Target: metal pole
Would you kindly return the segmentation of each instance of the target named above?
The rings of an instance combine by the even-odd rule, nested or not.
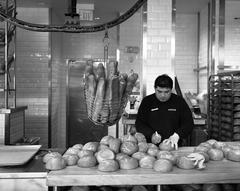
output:
[[[5,21],[5,45],[4,50],[5,48],[4,52],[5,51],[4,57],[5,65],[4,82],[4,87],[5,103],[5,107],[7,110],[8,106],[8,93],[9,89],[8,84],[8,22]],[[8,14],[8,0],[6,0],[5,9],[6,7],[5,13]]]

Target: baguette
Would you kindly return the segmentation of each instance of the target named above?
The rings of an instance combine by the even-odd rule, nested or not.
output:
[[[133,88],[138,78],[138,74],[133,72],[131,74],[130,72],[130,76],[129,74],[127,80],[127,84],[126,88],[125,93],[129,95],[130,94],[131,94]]]
[[[87,75],[93,74],[93,62],[92,61],[88,61],[86,65],[84,73],[85,77],[89,76]]]
[[[95,121],[99,121],[101,116],[102,106],[103,108],[103,103],[105,92],[105,80],[102,76],[98,81],[97,86],[96,94],[94,102],[94,108],[92,116],[92,119]]]
[[[101,120],[100,118],[101,123],[107,123],[109,120],[110,110],[109,101],[110,95],[109,80],[106,80],[106,85],[105,83],[106,89],[105,96],[104,100],[105,98],[105,104],[103,106],[101,114]]]
[[[88,116],[91,117],[92,115],[93,106],[95,98],[96,90],[96,84],[97,86],[96,80],[94,74],[91,74],[86,77],[87,78],[86,82],[87,84],[86,86],[87,90],[86,88],[87,93],[86,91],[87,106]]]
[[[109,99],[110,112],[110,116],[109,117],[110,121],[115,121],[117,119],[119,108],[119,77],[117,76],[112,76],[109,80],[109,86],[108,86],[110,90]]]
[[[98,81],[100,78],[104,78],[105,80],[105,69],[103,63],[99,63],[97,67],[96,73],[96,77]]]
[[[120,106],[123,100],[122,99],[125,93],[125,91],[127,83],[127,74],[126,73],[120,74],[119,85],[119,100]]]
[[[118,74],[118,62],[112,61],[108,63],[107,68],[107,75],[109,79],[111,76],[117,76]]]

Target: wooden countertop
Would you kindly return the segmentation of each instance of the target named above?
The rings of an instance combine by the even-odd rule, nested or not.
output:
[[[191,170],[185,170],[174,167],[173,171],[167,173],[163,173],[157,172],[151,169],[147,169],[139,168],[132,170],[121,170],[114,172],[102,172],[98,171],[96,167],[92,168],[82,168],[75,166],[70,166],[64,169],[56,171],[51,171],[47,176],[47,186],[73,186],[96,185],[152,185],[175,184],[183,184],[206,183],[240,183],[240,162],[232,162],[224,159],[223,161],[208,161],[207,166],[204,170],[199,170],[195,169]],[[180,154],[185,152],[185,151],[189,152],[195,147],[182,147],[178,152],[180,151]]]

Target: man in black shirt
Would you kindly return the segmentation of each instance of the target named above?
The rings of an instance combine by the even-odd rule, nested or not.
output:
[[[157,77],[154,86],[156,92],[152,94],[145,97],[142,101],[139,108],[135,125],[137,132],[143,133],[146,137],[148,142],[151,142],[151,137],[153,133],[157,132],[161,135],[163,142],[169,142],[178,150],[178,145],[179,139],[181,140],[187,138],[191,134],[193,127],[193,120],[191,111],[183,98],[173,93],[172,92],[173,85],[173,81],[168,75],[164,74]]]

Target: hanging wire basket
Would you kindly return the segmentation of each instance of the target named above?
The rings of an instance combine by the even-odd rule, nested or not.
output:
[[[120,119],[121,118],[124,111],[127,103],[128,101],[129,94],[124,94],[126,95],[122,96],[121,100],[116,101],[112,101],[108,99],[104,99],[100,102],[102,102],[102,106],[100,112],[96,112],[97,108],[95,103],[99,100],[96,100],[94,96],[89,95],[85,81],[84,79],[84,93],[86,104],[88,117],[90,121],[92,121],[94,124],[104,126],[111,126],[117,123]]]

